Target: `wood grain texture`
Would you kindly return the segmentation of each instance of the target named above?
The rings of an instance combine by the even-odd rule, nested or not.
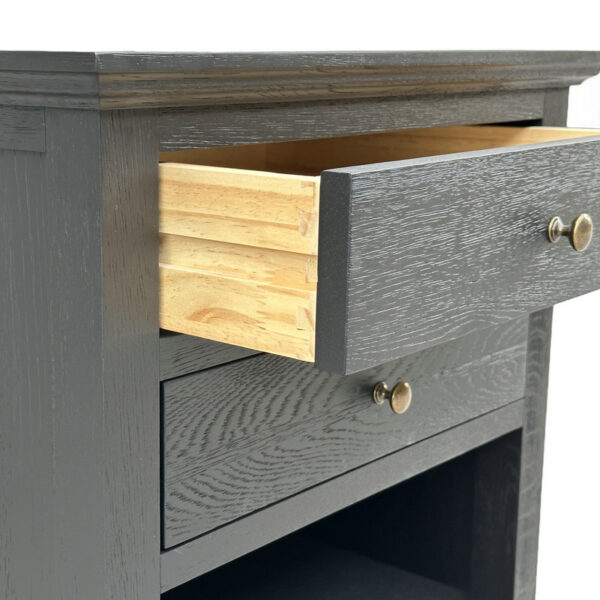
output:
[[[166,329],[309,361],[314,360],[315,293],[317,289],[317,223],[319,208],[319,173],[327,169],[432,156],[439,165],[438,155],[500,147],[533,144],[541,142],[599,136],[595,130],[536,127],[475,127],[428,128],[349,137],[164,153],[162,158],[187,161],[163,163],[160,168],[161,290],[161,326]],[[342,238],[344,218],[336,215],[323,230],[329,261],[335,262],[335,273],[323,282],[324,290],[347,286],[343,262],[347,260],[349,237]],[[416,233],[425,247],[443,234],[441,218],[434,224],[421,206],[415,228],[424,227],[425,231]],[[345,306],[340,307],[338,295],[325,307],[330,325],[345,318]],[[379,236],[379,223],[373,222],[363,235]],[[321,199],[330,213],[339,209],[326,195]],[[427,257],[427,264],[446,259],[446,253]],[[250,164],[261,171],[239,169]],[[338,235],[344,244],[328,241]],[[445,274],[435,283],[444,286]],[[385,268],[385,258],[382,252],[378,257]],[[444,197],[445,189],[433,191]],[[456,197],[461,190],[450,190]],[[447,211],[462,211],[452,206]]]
[[[419,127],[536,120],[542,118],[545,97],[543,90],[527,90],[476,94],[455,94],[451,93],[405,98],[401,97],[303,103],[293,102],[239,106],[214,106],[201,108],[161,109],[159,123],[162,150],[166,151],[293,140],[321,138],[398,130]]]
[[[207,166],[176,163],[163,163],[159,166],[160,188],[160,231],[164,233],[306,254],[316,254],[317,248],[319,193],[317,178],[301,176]]]
[[[566,86],[595,73],[600,65],[599,53],[440,53],[221,55],[152,55],[147,54],[37,53],[0,53],[0,104],[23,108],[60,106],[87,110],[46,110],[46,154],[37,127],[24,126],[27,153],[11,151],[17,137],[10,132],[8,150],[0,150],[0,190],[3,198],[17,198],[20,202],[1,202],[0,320],[0,481],[0,596],[9,600],[84,598],[158,599],[158,579],[169,588],[364,497],[523,425],[523,402],[516,402],[298,493],[164,553],[158,569],[158,363],[156,165],[157,159],[156,112],[96,113],[99,108],[161,106],[159,124],[162,149],[185,148],[352,134],[432,125],[544,119],[547,125],[558,125],[566,108]],[[534,591],[550,316],[533,316],[528,356],[528,408],[524,432],[516,568],[516,598],[530,600]],[[179,336],[171,357],[171,373],[247,351]],[[568,262],[552,273],[568,273]],[[409,74],[422,68],[422,80]],[[172,109],[189,103],[200,108]]]
[[[317,274],[317,256],[256,247],[184,236],[175,236],[168,234],[160,234],[160,264],[165,267],[173,266],[218,276],[257,282],[270,285],[316,292]]]
[[[198,576],[360,500],[452,459],[494,439],[521,427],[523,422],[523,401],[517,401],[420,442],[320,484],[187,543],[161,554],[161,584],[164,592]]]
[[[8,107],[0,106],[0,149],[40,152],[45,152],[45,119],[43,109],[21,108]]]
[[[9,53],[0,54],[0,103],[27,106],[46,106],[95,109],[152,108],[167,106],[202,106],[294,101],[311,101],[453,93],[471,94],[507,90],[538,89],[576,84],[597,72],[600,66],[600,54],[593,52],[435,52],[339,53],[155,54],[131,53]]]
[[[505,600],[513,598],[516,556],[517,525],[519,508],[521,452],[522,446],[522,431],[516,431],[479,450],[475,458],[472,522],[471,527],[471,548],[470,575],[468,585],[468,598],[474,600]]]
[[[46,112],[46,153],[0,151],[1,235],[2,255],[0,305],[1,319],[0,439],[0,596],[9,600],[84,598],[92,600],[158,598],[159,492],[159,438],[157,304],[157,141],[151,115],[50,110]]]
[[[169,547],[398,449],[521,397],[523,393],[526,321],[518,320],[502,328],[492,328],[457,341],[351,377],[342,377],[317,371],[310,366],[273,356],[258,357],[201,373],[169,381],[164,384],[164,546]],[[406,378],[414,389],[415,401],[409,412],[400,417],[386,407],[374,406],[370,392],[378,380],[394,381]]]
[[[514,76],[525,80],[533,75],[527,71],[535,71],[540,78],[554,70],[565,70],[568,66],[573,70],[600,65],[600,52],[572,51],[466,51],[354,52],[337,52],[307,52],[177,53],[108,52],[96,53],[96,69],[102,72],[123,72],[189,70],[206,68],[218,72],[222,69],[262,69],[267,70],[349,68],[368,69],[381,68],[408,68],[421,67],[426,73],[429,68],[442,71],[444,67],[458,66],[488,68],[492,72],[499,66],[499,71],[479,76],[501,78],[503,69],[512,67],[524,71]],[[27,55],[20,52],[8,54]],[[567,76],[574,77],[572,71]],[[447,79],[453,79],[453,73]]]
[[[288,225],[296,225],[299,209],[309,213],[314,210],[309,193],[299,199],[294,192],[299,176],[304,176],[306,186],[316,185],[310,177],[318,177],[324,170],[489,149],[528,145],[556,141],[600,136],[600,129],[530,126],[448,126],[410,129],[389,132],[327,138],[166,152],[161,153],[160,157],[166,164],[161,165],[161,183],[164,190],[164,210],[183,211],[187,210],[232,218],[232,213],[248,219],[269,218]],[[212,206],[217,199],[221,200],[219,206]],[[299,206],[302,199],[306,203]]]
[[[494,148],[517,146],[600,135],[600,130],[575,128],[530,126],[448,126],[411,129],[380,133],[326,138],[166,152],[160,154],[161,160],[171,164],[162,165],[162,177],[165,190],[165,207],[175,210],[186,207],[202,213],[201,207],[210,206],[209,212],[227,215],[229,197],[225,196],[222,201],[223,206],[211,207],[216,197],[221,199],[222,195],[237,193],[233,200],[242,204],[239,210],[249,218],[255,218],[264,211],[265,217],[276,207],[280,210],[282,223],[295,224],[296,198],[292,194],[285,207],[266,205],[262,210],[254,195],[272,193],[262,181],[283,196],[287,187],[295,184],[297,175],[318,176],[323,170]],[[190,176],[190,167],[181,165],[203,165],[196,178]],[[258,184],[244,187],[244,176],[256,178]],[[254,171],[279,173],[279,177],[269,179],[267,173],[258,178]],[[216,190],[210,185],[204,189],[206,175],[217,182]],[[283,186],[282,174],[293,175]],[[312,210],[310,204],[303,210]],[[225,188],[220,195],[215,194]]]
[[[37,51],[0,51],[0,70],[15,71],[26,71],[59,72],[63,71],[70,72],[91,72],[95,70],[96,62],[96,55],[92,52],[59,52]]]
[[[184,375],[251,356],[258,353],[255,351],[191,336],[163,331],[160,334],[160,377],[161,381]]]
[[[533,126],[455,126],[451,127],[430,127],[383,133],[269,144],[256,145],[257,152],[264,154],[264,170],[309,175],[319,175],[323,170],[425,157],[468,152],[480,150],[536,144],[553,141],[599,136],[600,130]],[[231,156],[223,159],[222,166],[229,166],[229,162],[237,162],[237,153],[241,150],[247,155],[247,146],[229,148]],[[215,150],[205,149],[196,151],[198,164]],[[186,151],[184,155],[191,157],[195,151]]]
[[[314,363],[316,291],[277,286],[260,282],[213,275],[190,269],[160,265],[160,325],[164,329],[266,352]]]
[[[177,163],[164,163],[159,166],[160,188],[160,325],[165,329],[313,362],[316,308],[319,178]]]
[[[549,245],[545,231],[552,215],[563,215],[567,221],[582,212],[589,212],[597,222],[600,218],[600,172],[596,167],[600,158],[600,142],[596,137],[579,140],[559,141],[521,149],[495,149],[457,155],[449,155],[323,172],[321,179],[321,230],[329,233],[320,237],[316,351],[317,367],[338,372],[354,372],[379,363],[561,301],[600,288],[600,244],[593,243],[585,254],[574,252],[568,244]],[[333,311],[332,304],[346,309],[345,316]],[[339,253],[347,247],[347,257]]]
[[[548,377],[549,370],[552,314],[552,308],[531,315],[529,325],[529,336],[527,362],[526,398],[520,469],[519,505],[516,550],[516,562],[514,582],[514,600],[535,600],[542,481]]]
[[[530,315],[527,363],[526,399],[520,462],[520,480],[513,600],[535,600],[542,483],[548,382],[552,331],[552,307],[543,311]],[[567,117],[569,89],[547,90],[543,124],[549,126],[565,126]]]
[[[103,287],[103,362],[105,471],[103,524],[104,546],[107,557],[103,597],[142,600],[158,597],[158,553],[160,541],[160,435],[158,317],[158,275],[155,261],[158,257],[158,196],[156,114],[152,111],[116,111],[101,113],[101,160],[103,191],[102,205],[103,245],[102,259]]]
[[[99,98],[100,92],[98,77],[95,73],[73,72],[61,72],[21,71],[12,69],[4,71],[0,69],[0,103],[7,106],[61,108],[98,110],[100,106]]]
[[[544,93],[544,104],[543,125],[550,127],[566,127],[567,123],[568,104],[569,96],[569,88],[564,88],[547,89]]]
[[[269,69],[347,67],[358,66],[366,68],[379,66],[432,67],[458,65],[475,66],[528,68],[542,70],[549,67],[590,66],[600,62],[600,52],[572,51],[447,51],[377,52],[262,52],[227,53],[139,52],[73,52],[27,51],[0,51],[0,69],[20,71],[38,70],[44,72],[148,72],[178,70],[211,69],[217,72],[221,69],[252,68]]]
[[[1,311],[0,444],[0,595],[10,600],[77,597],[89,592],[92,599],[103,583],[105,560],[102,544],[89,546],[90,535],[102,530],[103,471],[98,455],[102,450],[101,430],[103,418],[101,320],[101,183],[99,169],[98,116],[90,113],[49,113],[47,125],[48,148],[46,154],[0,151],[1,231]],[[96,167],[76,169],[70,178],[64,177],[76,164]],[[82,144],[86,137],[97,143]],[[83,474],[90,479],[81,486]]]
[[[403,600],[465,600],[465,596],[460,590],[414,574],[368,556],[341,548],[335,545],[297,535],[290,539],[283,540],[215,573],[209,575],[165,595],[163,600],[189,600],[205,597],[218,597],[224,600],[304,600],[308,598],[319,600],[363,600],[367,598],[399,598]]]

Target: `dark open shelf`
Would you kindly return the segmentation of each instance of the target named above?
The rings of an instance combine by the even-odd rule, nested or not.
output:
[[[187,585],[176,589],[164,595],[164,600],[218,599],[223,600],[338,600],[364,600],[368,598],[398,600],[465,600],[465,594],[451,587],[411,573],[381,561],[317,540],[298,535],[294,535],[234,563],[210,573]]]
[[[492,444],[464,455],[358,503],[163,594],[162,600],[440,600],[466,600],[472,585],[471,571],[474,558],[472,540],[474,473],[480,453],[494,450]],[[500,445],[515,437],[511,433]]]

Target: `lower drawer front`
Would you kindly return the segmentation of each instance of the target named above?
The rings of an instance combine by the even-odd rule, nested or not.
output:
[[[165,382],[163,391],[164,407],[164,496],[163,543],[168,548],[328,479],[522,397],[524,392],[527,319],[521,318],[501,327],[492,327],[387,364],[347,377],[316,370],[310,365],[282,357],[263,355]],[[413,392],[412,404],[402,416],[393,412],[388,404],[376,405],[371,392],[379,380],[393,385],[400,380],[410,382]]]

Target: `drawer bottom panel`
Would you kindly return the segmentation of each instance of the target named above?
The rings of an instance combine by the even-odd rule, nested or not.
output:
[[[524,396],[528,319],[522,318],[501,326],[490,328],[375,368],[348,376],[334,375],[293,360],[266,354],[168,381],[164,383],[163,464],[163,544],[169,548],[312,486],[499,407]],[[408,412],[398,416],[388,404],[375,405],[371,393],[378,380],[393,385],[399,380],[410,382],[414,396]]]

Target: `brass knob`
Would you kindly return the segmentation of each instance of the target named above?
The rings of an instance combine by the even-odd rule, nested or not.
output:
[[[385,382],[378,382],[373,389],[373,399],[376,404],[381,405],[388,401],[393,411],[398,414],[406,412],[410,406],[412,398],[412,392],[410,384],[400,380],[391,391]]]
[[[591,241],[593,233],[593,223],[590,215],[583,213],[574,219],[571,225],[564,225],[560,217],[556,216],[552,218],[548,226],[548,237],[551,243],[557,242],[561,236],[567,236],[573,248],[579,252],[583,252],[589,245]]]

